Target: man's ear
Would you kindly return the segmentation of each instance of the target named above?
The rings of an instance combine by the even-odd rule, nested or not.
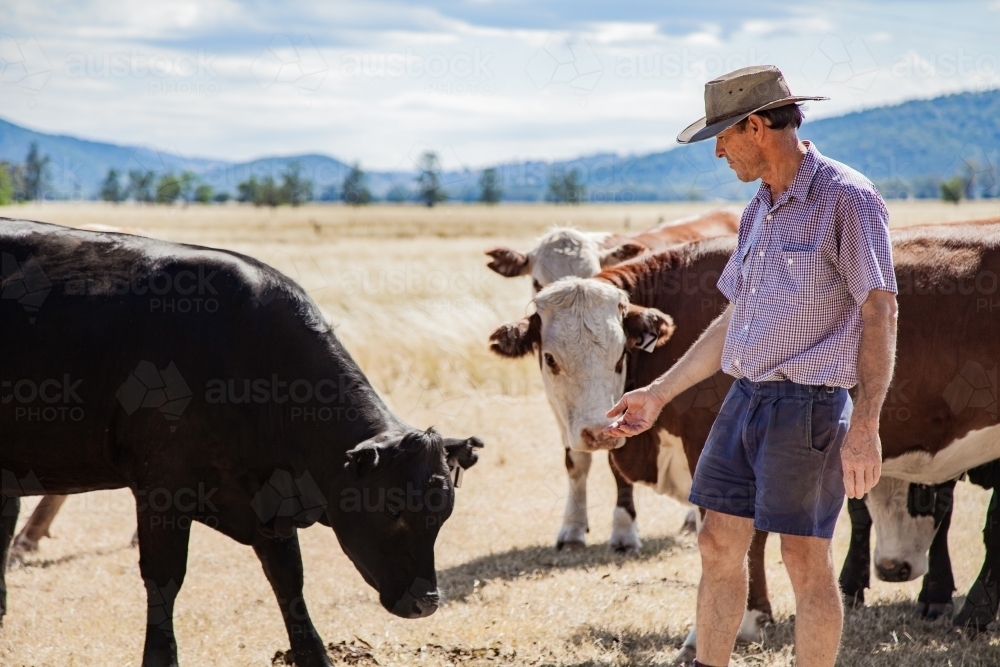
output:
[[[616,265],[633,258],[648,250],[648,247],[640,243],[633,241],[627,241],[617,246],[601,251],[600,256],[600,267],[605,268]]]
[[[654,308],[645,308],[630,304],[623,316],[623,327],[626,334],[628,348],[633,348],[639,345],[651,352],[652,347],[657,347],[668,341],[676,329],[674,322],[670,316]],[[648,349],[645,344],[652,344]]]
[[[454,463],[464,469],[468,469],[477,463],[479,454],[478,450],[483,448],[484,444],[478,437],[471,437],[467,439],[461,439],[445,438],[445,448],[448,462],[450,466]]]
[[[376,469],[379,463],[380,455],[377,447],[370,444],[362,444],[347,452],[346,455],[348,460],[344,467],[353,472],[356,479],[361,479]]]
[[[540,344],[540,336],[541,320],[539,314],[535,313],[515,323],[508,323],[501,326],[490,335],[490,349],[499,356],[514,358],[522,357],[534,351]]]
[[[503,276],[510,277],[515,277],[528,274],[530,271],[530,264],[529,257],[525,254],[509,248],[500,247],[489,250],[485,253],[494,259],[488,263],[488,268]]]

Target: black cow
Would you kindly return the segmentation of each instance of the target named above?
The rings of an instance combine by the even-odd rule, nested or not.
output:
[[[925,572],[915,611],[921,617],[933,620],[944,614],[951,603],[955,587],[948,545],[948,534],[953,511],[954,480],[934,485],[906,484],[885,477],[879,486],[889,482],[891,491],[880,490],[861,500],[848,500],[852,529],[851,543],[840,576],[840,585],[847,604],[856,605],[864,603],[864,592],[870,585],[870,533],[874,523],[882,554],[876,549],[875,571],[880,579],[891,582],[908,581]],[[1000,461],[993,461],[967,471],[969,481],[993,492],[988,508],[983,534],[986,553],[979,575],[969,590],[965,603],[953,619],[955,625],[976,632],[982,631],[996,618],[1000,599],[1000,516],[996,489],[1000,486]]]
[[[144,667],[177,664],[171,612],[184,578],[191,521],[199,521],[254,549],[281,607],[296,665],[330,665],[303,601],[303,574],[296,529],[318,522],[333,528],[340,544],[387,610],[406,619],[428,616],[439,606],[433,548],[439,530],[454,508],[454,477],[476,462],[481,441],[443,438],[432,430],[420,432],[392,415],[300,286],[266,265],[234,253],[125,235],[85,232],[39,223],[0,218],[0,248],[3,276],[0,304],[0,429],[2,433],[0,557],[6,558],[21,496],[130,487],[137,502],[140,569],[148,593]],[[5,589],[0,586],[0,616],[6,611]]]

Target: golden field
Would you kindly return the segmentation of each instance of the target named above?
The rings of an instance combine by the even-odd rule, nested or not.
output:
[[[499,278],[485,267],[484,249],[503,244],[524,250],[550,226],[568,224],[592,230],[633,231],[713,207],[704,203],[564,207],[536,205],[347,208],[315,205],[274,210],[235,205],[174,207],[62,203],[0,208],[0,215],[71,225],[99,224],[127,228],[159,238],[232,249],[271,263],[303,284],[335,324],[340,338],[393,409],[416,427],[436,426],[447,435],[479,435],[488,445],[457,493],[455,513],[442,530],[436,549],[440,585],[446,601],[430,618],[410,622],[389,615],[341,551],[331,530],[318,525],[301,533],[308,607],[336,663],[454,667],[461,665],[668,665],[693,621],[699,562],[694,536],[678,534],[687,507],[640,487],[635,494],[643,549],[637,557],[616,556],[606,546],[616,494],[603,454],[597,455],[590,480],[590,547],[573,553],[557,553],[553,547],[567,493],[560,439],[533,360],[505,361],[490,356],[485,341],[496,325],[522,316],[531,296],[530,281]],[[134,505],[127,489],[74,496],[67,502],[39,551],[8,573],[10,611],[0,632],[0,666],[138,665],[141,660],[146,600],[134,550],[127,545],[134,528]],[[192,532],[187,578],[175,606],[180,665],[268,665],[288,644],[278,608],[253,552],[198,524]],[[930,624],[910,617],[920,582],[889,584],[875,581],[866,608],[847,613],[840,665],[883,667],[910,665],[1000,665],[1000,633],[994,630],[973,640],[950,634],[947,620]],[[776,539],[768,547],[768,574],[776,621],[762,645],[738,646],[732,664],[762,666],[792,665],[793,600]],[[981,532],[990,493],[960,482],[950,537],[958,599],[978,574],[983,555]],[[1000,216],[1000,201],[952,205],[935,202],[890,202],[893,226]],[[850,525],[844,512],[833,544],[838,565],[846,552]],[[38,501],[31,497],[23,503],[21,524]]]

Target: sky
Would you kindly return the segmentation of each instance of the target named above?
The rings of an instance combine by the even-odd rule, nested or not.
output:
[[[900,2],[617,2],[582,0],[467,0],[399,3],[370,0],[279,2],[224,0],[65,0],[5,0],[0,6],[0,117],[31,129],[114,143],[149,146],[186,156],[241,160],[264,156],[322,153],[372,169],[410,168],[412,157],[429,148],[441,154],[444,168],[477,168],[511,160],[556,160],[597,153],[641,154],[673,148],[678,131],[704,115],[703,83],[728,71],[753,64],[777,64],[795,94],[829,96],[831,100],[807,105],[809,119],[952,92],[1000,88],[1000,1]]]

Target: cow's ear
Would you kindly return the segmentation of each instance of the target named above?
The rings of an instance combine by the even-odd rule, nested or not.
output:
[[[344,467],[353,472],[356,478],[360,479],[366,476],[378,466],[380,455],[377,447],[370,444],[366,445],[362,444],[347,452],[346,455],[348,460]]]
[[[488,268],[503,276],[510,277],[514,277],[525,275],[530,272],[530,261],[527,255],[509,248],[499,247],[490,250],[485,253],[494,259],[488,263]]]
[[[490,349],[501,357],[516,358],[522,357],[534,351],[540,344],[540,338],[541,320],[539,314],[535,313],[515,323],[508,323],[501,326],[490,335]]]
[[[467,469],[473,466],[478,461],[479,451],[485,445],[478,437],[471,437],[467,439],[462,439],[446,438],[444,442],[449,466],[456,464],[463,469]]]
[[[648,351],[667,342],[673,334],[676,328],[674,322],[670,316],[654,308],[644,308],[630,304],[623,316],[623,327],[626,334],[627,344],[630,348],[639,347]]]
[[[648,247],[640,243],[632,241],[628,241],[616,246],[600,252],[600,267],[605,268],[616,265],[639,255],[648,250]]]

